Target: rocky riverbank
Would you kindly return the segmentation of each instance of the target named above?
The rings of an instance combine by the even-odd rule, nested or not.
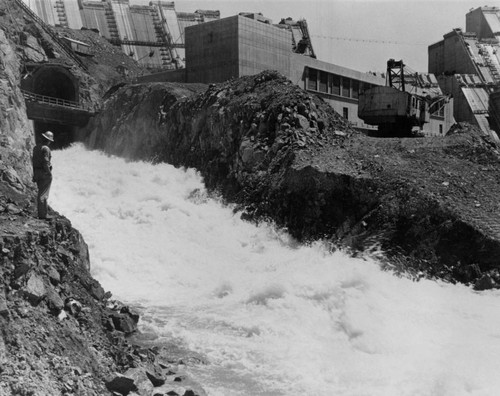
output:
[[[81,100],[97,108],[102,96],[113,82],[119,82],[123,77],[116,69],[117,65],[125,65],[132,76],[143,72],[137,65],[119,50],[115,50],[92,32],[79,33],[92,38],[101,46],[94,59],[87,58],[89,73],[73,65],[43,31],[12,1],[0,0],[0,277],[2,281],[0,289],[0,396],[35,396],[77,395],[82,396],[125,395],[205,395],[203,389],[186,375],[184,363],[190,355],[186,352],[158,347],[151,341],[142,340],[136,328],[140,317],[132,309],[112,299],[112,294],[105,291],[90,273],[91,265],[87,246],[79,232],[72,227],[70,221],[51,209],[51,221],[43,221],[36,218],[34,193],[36,188],[31,181],[31,152],[34,145],[34,130],[27,117],[25,103],[20,87],[26,63],[54,62],[64,65],[80,80],[82,93]]]
[[[357,254],[375,250],[392,270],[416,277],[437,277],[454,282],[474,283],[477,288],[498,287],[498,253],[500,249],[500,219],[496,197],[500,192],[499,147],[470,125],[458,125],[448,136],[440,138],[393,138],[379,139],[357,132],[322,100],[302,90],[275,72],[264,72],[259,75],[246,77],[211,86],[204,92],[194,92],[187,98],[176,84],[129,85],[115,92],[105,103],[105,109],[89,129],[88,140],[92,147],[130,158],[169,162],[177,166],[195,167],[201,172],[208,187],[221,192],[228,201],[239,203],[247,219],[273,221],[302,241],[324,238]],[[154,103],[148,100],[151,89],[156,93]]]
[[[172,354],[152,343],[147,347],[136,334],[139,315],[128,307],[113,299],[90,274],[90,262],[88,248],[79,232],[72,227],[70,221],[52,210],[50,221],[38,220],[33,215],[36,211],[33,197],[16,191],[15,187],[5,182],[0,185],[0,274],[2,281],[0,292],[0,395],[68,395],[99,396],[114,393],[122,395],[204,395],[202,388],[190,380],[185,371],[182,359],[186,360],[186,355]],[[136,337],[136,343],[129,341],[132,334]]]

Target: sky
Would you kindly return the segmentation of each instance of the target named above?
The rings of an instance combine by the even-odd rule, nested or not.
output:
[[[427,54],[428,46],[441,40],[443,35],[455,28],[465,29],[465,16],[471,9],[483,6],[498,6],[498,4],[483,1],[447,0],[420,1],[416,0],[291,0],[175,0],[176,11],[193,12],[197,9],[219,10],[222,18],[232,16],[242,12],[259,12],[277,23],[283,18],[290,17],[295,20],[305,18],[308,24],[313,46],[318,59],[363,72],[372,71],[384,72],[388,58],[402,59],[408,67],[415,71],[426,72],[428,59]],[[131,4],[147,4],[150,0],[131,0]]]

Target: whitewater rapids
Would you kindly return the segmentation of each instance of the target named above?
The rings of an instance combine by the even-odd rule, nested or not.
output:
[[[76,144],[65,150],[53,152],[54,180],[49,201],[51,206],[69,218],[88,242],[93,276],[118,299],[141,310],[140,328],[178,342],[205,357],[209,364],[190,368],[191,373],[204,387],[209,395],[224,396],[294,395],[447,396],[498,394],[500,387],[500,293],[496,291],[477,293],[466,287],[425,280],[416,283],[380,270],[376,262],[351,258],[339,252],[330,253],[324,245],[301,246],[288,236],[269,225],[255,226],[245,222],[229,207],[207,197],[202,178],[193,169],[177,169],[167,164],[154,165],[143,162],[128,162]]]

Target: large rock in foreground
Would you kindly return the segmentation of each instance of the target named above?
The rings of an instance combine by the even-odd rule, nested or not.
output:
[[[196,167],[202,174],[209,188],[221,191],[228,200],[242,205],[246,216],[256,219],[271,219],[301,240],[325,238],[357,251],[380,250],[390,257],[389,264],[406,271],[423,271],[429,274],[468,282],[497,267],[500,250],[500,219],[496,197],[500,195],[499,153],[495,145],[472,128],[458,129],[456,133],[443,138],[376,139],[354,131],[345,120],[321,99],[302,90],[275,72],[265,72],[255,76],[245,77],[209,87],[204,93],[192,92],[191,96],[175,102],[173,93],[180,88],[169,84],[155,84],[154,104],[147,96],[151,86],[127,86],[118,91],[110,98],[95,125],[107,125],[118,119],[111,129],[93,128],[94,146],[115,154],[124,154],[123,138],[133,141],[134,130],[140,131],[135,140],[141,142],[138,149],[128,145],[126,153],[130,158],[163,160],[178,166]],[[142,127],[146,121],[139,116],[149,114],[147,129]],[[129,117],[131,105],[137,117]]]

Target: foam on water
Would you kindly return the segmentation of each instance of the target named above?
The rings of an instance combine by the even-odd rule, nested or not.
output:
[[[93,275],[121,301],[142,307],[142,331],[153,331],[161,336],[175,339],[206,357],[210,363],[191,369],[211,395],[451,395],[493,395],[500,387],[500,300],[497,292],[475,293],[468,288],[428,281],[414,282],[381,271],[374,261],[349,258],[340,252],[330,253],[323,245],[299,246],[292,238],[268,225],[255,226],[241,220],[231,209],[207,197],[201,177],[193,170],[177,169],[167,164],[153,165],[141,162],[129,162],[75,145],[68,150],[53,152],[54,178],[50,204],[70,219],[89,245]]]

